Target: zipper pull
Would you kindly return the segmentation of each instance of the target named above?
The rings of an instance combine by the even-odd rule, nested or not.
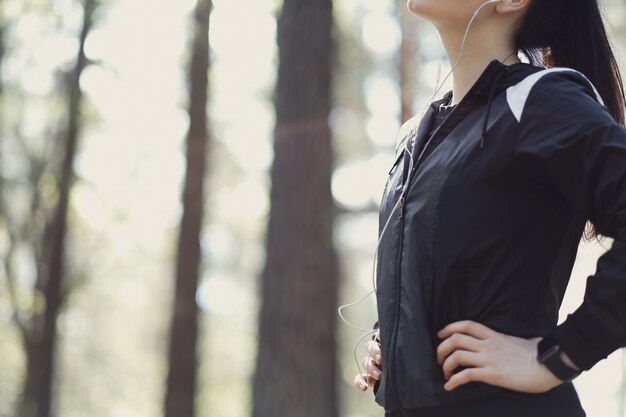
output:
[[[404,195],[403,197],[402,195],[400,198],[400,205],[399,214],[399,218],[402,218],[404,205],[405,201]]]

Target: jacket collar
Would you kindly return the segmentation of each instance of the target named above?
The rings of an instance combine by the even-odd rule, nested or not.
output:
[[[480,144],[482,149],[486,135],[488,118],[492,100],[498,93],[512,85],[516,84],[531,73],[544,68],[522,62],[506,65],[494,58],[485,68],[463,98],[446,118],[432,136],[445,136],[477,105],[487,101],[487,109],[484,116]],[[415,149],[419,149],[427,138],[427,134],[433,121],[433,116],[440,104],[446,103],[450,101],[453,91],[449,90],[442,97],[431,102],[423,115],[409,133],[396,145],[395,154],[398,158],[405,146],[406,142],[413,137]]]
[[[494,58],[483,70],[466,95],[475,98],[488,98],[492,86],[495,81],[496,87],[495,94],[511,85],[513,85],[522,80],[528,73],[529,69],[535,68],[542,69],[527,63],[522,62],[506,65]],[[451,98],[453,91],[449,90],[439,99],[434,102],[438,104],[446,102]],[[502,79],[498,78],[503,72],[507,75]]]
[[[486,100],[487,106],[483,120],[483,125],[480,140],[480,147],[483,148],[487,130],[487,125],[493,99],[498,93],[512,85],[516,84],[528,75],[533,72],[543,69],[534,65],[522,62],[506,65],[496,59],[492,59],[488,64],[468,91],[459,103],[459,106],[464,107],[458,112],[452,112],[448,127],[443,132],[448,133],[467,113],[473,105],[480,103]],[[430,119],[435,110],[440,104],[449,102],[454,91],[450,90],[441,98],[434,101],[431,105],[427,114]]]

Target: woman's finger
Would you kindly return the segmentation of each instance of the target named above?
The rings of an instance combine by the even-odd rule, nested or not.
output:
[[[437,361],[441,365],[446,357],[454,351],[460,349],[478,352],[480,349],[481,340],[469,335],[461,333],[454,333],[439,344],[436,351]]]
[[[449,390],[447,391],[454,389],[460,385],[464,384],[471,381],[480,381],[490,383],[491,379],[489,371],[485,368],[467,368],[453,375],[444,385],[444,389]]]
[[[357,374],[354,379],[354,386],[358,389],[362,391],[366,391],[371,385],[373,387],[375,380],[369,376],[362,374],[361,375]]]
[[[371,358],[367,356],[362,359],[361,364],[363,366],[364,370],[367,374],[372,376],[376,379],[379,379],[381,374],[380,368],[375,364]]]
[[[467,334],[479,339],[485,339],[498,333],[494,330],[480,323],[470,320],[464,320],[460,321],[454,322],[447,325],[436,334],[440,339],[445,339],[453,333],[458,332]]]
[[[367,386],[364,381],[364,379],[362,375],[357,374],[356,376],[355,374],[353,385],[354,383],[355,388],[356,388],[362,391],[366,391],[367,387]]]
[[[462,350],[456,350],[448,356],[445,360],[443,364],[443,371],[445,379],[447,380],[451,378],[453,370],[461,365],[466,366],[478,367],[484,365],[482,357],[479,353],[470,351]]]
[[[378,380],[380,379],[382,374],[381,370],[371,358],[370,357],[367,374],[372,376],[374,380]]]
[[[374,341],[368,341],[366,345],[366,349],[370,356],[378,365],[382,365],[382,357],[380,347],[378,343]]]

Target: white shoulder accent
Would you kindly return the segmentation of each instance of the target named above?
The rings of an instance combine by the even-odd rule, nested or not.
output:
[[[526,77],[518,83],[507,88],[506,93],[507,102],[511,110],[518,122],[520,121],[525,104],[531,89],[541,77],[549,73],[559,71],[572,71],[577,72],[587,80],[594,90],[597,99],[603,106],[604,103],[596,88],[586,76],[581,72],[572,68],[564,67],[552,67],[554,68],[545,69],[538,71]]]

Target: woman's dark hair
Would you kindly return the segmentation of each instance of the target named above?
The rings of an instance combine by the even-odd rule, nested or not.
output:
[[[531,0],[516,34],[515,41],[518,49],[527,57],[531,64],[547,68],[556,67],[569,67],[582,72],[596,87],[610,114],[619,124],[624,125],[625,99],[621,75],[606,32],[601,11],[597,0]],[[595,226],[589,221],[590,228],[584,237],[590,240],[598,235]]]

